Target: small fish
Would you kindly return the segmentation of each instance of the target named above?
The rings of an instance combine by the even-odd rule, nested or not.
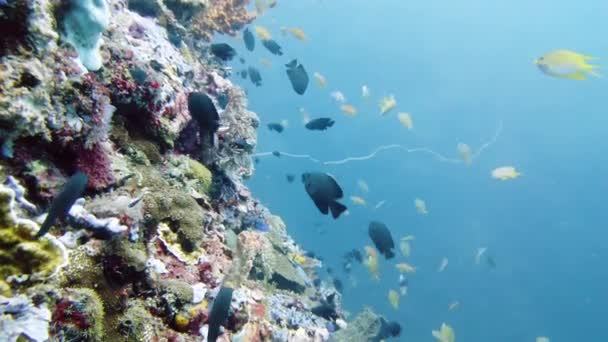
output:
[[[276,157],[281,157],[281,152],[279,151],[274,151],[273,150],[272,155]]]
[[[306,34],[303,30],[303,29],[296,27],[281,27],[281,30],[283,34],[289,33],[295,38],[302,41],[307,41],[308,39]]]
[[[249,29],[250,28],[246,28],[243,32],[243,40],[247,50],[252,51],[254,50],[255,46],[255,38],[253,34]]]
[[[357,182],[357,185],[360,190],[364,193],[368,193],[369,191],[369,187],[365,180],[361,179],[360,178]]]
[[[541,336],[536,338],[536,342],[550,342],[549,338],[547,337]]]
[[[471,165],[472,161],[472,150],[467,144],[460,142],[457,145],[457,150],[460,156],[466,165]]]
[[[389,96],[382,98],[379,103],[380,111],[381,115],[385,116],[386,115],[393,109],[397,106],[397,102],[394,96],[395,95],[389,95]]]
[[[432,336],[436,338],[438,342],[454,342],[455,340],[455,335],[453,329],[448,325],[444,323],[443,322],[439,330],[433,330],[432,332]]]
[[[260,26],[255,26],[254,29],[255,32],[262,41],[272,39],[272,37],[269,31],[266,27]]]
[[[240,56],[239,61],[241,64],[245,64],[246,62],[247,61],[243,58],[241,57]]]
[[[328,129],[328,128],[333,126],[335,122],[330,118],[318,118],[316,119],[311,120],[307,123],[306,123],[305,127],[310,130],[318,130],[322,131]]]
[[[261,65],[267,68],[271,68],[272,66],[272,62],[269,60],[265,58],[263,58],[260,60],[260,64],[263,64]]]
[[[443,272],[445,270],[449,263],[448,258],[444,257],[442,260],[440,265],[438,269],[438,272]]]
[[[278,132],[276,133],[281,133],[283,132],[285,127],[280,123],[276,123],[272,122],[274,123],[269,123],[267,126],[269,130],[274,131]]]
[[[454,301],[450,303],[448,307],[448,311],[452,311],[456,310],[459,306],[459,301]]]
[[[407,263],[399,263],[395,265],[395,266],[399,272],[404,273],[413,273],[416,271],[415,267],[412,266]]]
[[[241,78],[243,79],[247,79],[248,77],[248,71],[245,69],[241,71],[240,74]]]
[[[413,122],[409,114],[407,113],[399,113],[397,117],[398,119],[402,124],[405,127],[409,130],[413,129]]]
[[[350,199],[353,203],[357,205],[365,206],[367,205],[366,200],[359,196],[351,196]]]
[[[223,61],[229,61],[233,59],[236,54],[236,50],[229,45],[230,44],[222,43],[218,43],[216,44],[211,44],[210,49],[212,54],[214,55]]]
[[[490,268],[495,269],[496,267],[496,263],[493,257],[492,257],[488,255],[486,258],[487,263]]]
[[[372,276],[372,277],[375,281],[379,281],[380,278],[379,275],[378,261],[377,254],[375,249],[369,246],[365,246],[364,248],[366,252],[367,258],[364,263],[365,265],[368,269]]]
[[[392,289],[390,291],[389,289],[388,296],[389,302],[395,311],[396,310],[397,310],[399,306],[399,297],[400,297],[398,292]]]
[[[344,257],[347,261],[355,260],[359,263],[362,263],[363,259],[360,251],[356,249],[353,249],[345,254]]]
[[[293,182],[295,179],[295,175],[291,174],[287,174],[286,177],[286,181],[287,179],[288,183],[293,183]]]
[[[380,253],[384,255],[387,260],[394,257],[394,242],[391,234],[388,228],[384,223],[377,221],[371,221],[368,228],[368,233],[371,239],[376,247]]]
[[[344,196],[342,189],[334,178],[329,174],[317,172],[307,172],[302,175],[302,181],[309,196],[322,214],[327,215],[331,210],[332,217],[336,219],[347,210],[346,206],[336,201]]]
[[[481,247],[477,249],[475,257],[475,264],[478,265],[480,264],[481,260],[481,258],[487,250],[487,247]]]
[[[208,335],[207,341],[211,342],[215,342],[219,336],[220,330],[221,325],[225,324],[229,314],[232,298],[233,293],[233,289],[228,287],[222,286],[213,302],[209,315],[208,322],[209,326]]]
[[[316,82],[320,88],[325,88],[326,86],[326,78],[318,72],[314,72],[313,76]]]
[[[331,93],[330,92],[330,96],[337,102],[341,103],[345,103],[346,102],[346,98],[344,94],[342,92],[338,91],[335,91]]]
[[[380,326],[378,334],[369,340],[374,342],[378,341],[382,342],[391,337],[398,337],[401,332],[401,327],[399,323],[393,321],[387,322],[384,318],[380,317]]]
[[[262,43],[264,47],[273,54],[275,55],[282,56],[283,54],[281,46],[275,41],[271,39],[266,39],[268,40],[262,40]]]
[[[262,79],[259,71],[255,68],[251,66],[249,66],[248,71],[249,77],[251,81],[254,85],[258,87],[262,85]]]
[[[367,85],[363,85],[361,89],[362,95],[362,97],[366,99],[370,97],[370,90],[368,86]]]
[[[502,181],[510,180],[518,178],[518,177],[522,175],[512,166],[506,166],[502,167],[499,167],[493,170],[491,173],[492,178],[498,179]]]
[[[378,202],[374,208],[376,210],[380,209],[386,202],[386,200],[382,200]]]
[[[75,203],[77,199],[81,197],[84,192],[88,182],[88,176],[82,172],[78,171],[68,179],[60,192],[52,201],[47,215],[38,232],[36,233],[35,238],[39,238],[45,235],[54,224],[58,220],[65,218],[73,204]]]
[[[307,88],[309,82],[309,78],[307,73],[302,64],[298,64],[297,60],[295,59],[289,63],[285,65],[287,69],[286,72],[288,76],[291,83],[293,89],[297,94],[302,95],[304,94]]]
[[[311,311],[314,315],[324,318],[329,321],[332,321],[340,317],[336,311],[337,308],[334,301],[335,293],[332,294],[321,300],[320,305],[312,308]]]
[[[310,116],[306,111],[304,108],[300,108],[299,111],[302,117],[302,121],[305,125],[310,122]]]
[[[550,52],[539,58],[534,62],[541,71],[546,74],[553,77],[577,80],[585,80],[587,75],[591,75],[597,77],[601,77],[595,70],[599,67],[587,63],[587,61],[595,59],[594,57],[585,55],[569,50],[556,50],[551,52]]]
[[[333,279],[333,284],[337,291],[341,293],[343,292],[343,285],[340,279],[336,278]]]
[[[404,274],[400,274],[399,277],[399,282],[400,294],[403,296],[407,295],[408,291],[408,285],[409,287],[408,281]]]
[[[411,246],[409,242],[410,241],[404,240],[402,239],[400,242],[400,250],[403,256],[407,258],[408,257],[410,256],[411,252]]]
[[[415,207],[419,214],[425,215],[429,213],[428,212],[425,201],[421,199],[417,198],[414,201]]]
[[[340,110],[345,114],[349,116],[356,116],[357,112],[356,108],[354,106],[345,104],[340,107]]]
[[[210,139],[211,146],[215,146],[215,134],[220,126],[220,119],[216,108],[209,96],[200,92],[193,92],[189,94],[188,101],[188,107],[191,117],[199,124],[199,132],[201,136],[201,139]]]

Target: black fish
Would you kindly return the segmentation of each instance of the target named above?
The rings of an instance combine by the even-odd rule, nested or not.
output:
[[[295,175],[291,174],[287,174],[286,177],[286,178],[289,183],[293,183],[293,182],[295,179]]]
[[[230,44],[222,43],[218,43],[216,44],[211,44],[211,51],[213,55],[214,55],[223,61],[229,61],[233,59],[236,54],[236,50],[229,45]]]
[[[277,133],[282,133],[284,129],[284,127],[282,124],[278,123],[269,123],[267,126],[269,130],[279,132]]]
[[[262,79],[259,71],[255,68],[251,66],[250,65],[248,69],[249,77],[250,79],[253,84],[258,87],[262,85]]]
[[[394,253],[392,250],[394,247],[394,242],[391,234],[386,225],[380,222],[376,221],[372,221],[369,225],[368,233],[370,237],[374,243],[379,252],[385,256],[385,259],[390,259],[394,257]]]
[[[271,39],[267,40],[263,40],[262,43],[271,53],[275,55],[282,56],[283,54],[281,50],[282,49],[280,45],[275,41]]]
[[[306,123],[305,127],[310,130],[325,130],[330,127],[332,127],[335,122],[330,118],[319,118],[311,120],[307,123]]]
[[[241,57],[240,59],[239,57],[239,60],[241,64],[245,64],[246,62],[246,60],[245,59]]]
[[[281,153],[278,151],[274,151],[273,150],[272,155],[276,157],[281,157]]]
[[[243,39],[246,47],[248,51],[253,51],[255,47],[255,40],[254,36],[251,31],[247,28],[243,31]]]
[[[190,114],[196,121],[199,125],[199,131],[202,140],[206,136],[214,147],[215,145],[215,133],[218,129],[220,125],[220,119],[216,108],[211,99],[206,94],[199,92],[192,92],[188,98],[188,107]]]
[[[319,278],[315,278],[313,281],[313,285],[316,287],[319,287],[321,284],[321,280]]]
[[[322,214],[327,214],[331,210],[332,217],[336,220],[344,211],[348,210],[346,206],[336,201],[344,196],[341,188],[333,177],[325,173],[313,172],[302,174],[302,182],[304,183],[306,191]]]
[[[393,321],[387,322],[384,318],[380,318],[380,328],[378,334],[370,341],[376,342],[381,341],[390,337],[398,337],[401,332],[401,327],[399,323]]]
[[[82,196],[88,182],[88,176],[79,171],[72,175],[63,187],[61,191],[53,200],[48,213],[44,221],[35,237],[38,238],[46,234],[56,221],[65,217],[76,200]]]
[[[335,292],[333,293],[326,298],[327,299],[322,300],[320,305],[312,308],[311,311],[313,314],[326,319],[327,320],[334,320],[339,318],[334,301]]]
[[[240,73],[241,78],[246,79],[248,78],[248,74],[247,70],[242,70]]]
[[[302,95],[304,94],[307,88],[309,82],[309,78],[307,73],[302,65],[297,63],[297,59],[293,59],[290,63],[286,64],[287,69],[286,71],[292,85],[292,87],[297,94]]]
[[[333,280],[333,284],[337,291],[341,293],[343,292],[343,286],[342,282],[338,278],[334,278]]]
[[[224,324],[227,320],[230,309],[231,299],[232,301],[233,289],[231,288],[222,286],[217,296],[214,301],[209,315],[208,322],[209,322],[208,337],[207,342],[215,342],[219,335],[220,326]]]

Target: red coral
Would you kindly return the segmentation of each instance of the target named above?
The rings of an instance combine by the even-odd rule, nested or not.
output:
[[[88,188],[96,190],[103,189],[114,183],[115,179],[111,170],[111,163],[108,154],[104,148],[100,143],[96,143],[89,149],[85,148],[84,145],[79,145],[74,148],[75,162],[75,168],[85,173],[88,177]]]
[[[56,305],[54,310],[52,314],[52,318],[53,326],[61,326],[72,325],[82,330],[88,329],[91,325],[87,318],[86,314],[78,310],[76,305],[71,301],[69,299],[63,298]]]

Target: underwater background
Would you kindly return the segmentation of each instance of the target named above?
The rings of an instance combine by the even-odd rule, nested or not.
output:
[[[283,217],[294,240],[323,258],[325,263],[344,284],[343,306],[352,313],[369,306],[386,317],[400,322],[404,328],[400,340],[423,341],[431,339],[430,332],[444,321],[452,325],[459,341],[532,341],[537,336],[549,336],[552,341],[608,341],[602,321],[608,299],[605,268],[606,176],[606,79],[575,81],[546,77],[535,67],[533,60],[551,49],[568,48],[604,59],[608,58],[608,46],[602,41],[600,32],[608,32],[608,3],[601,1],[390,1],[330,0],[326,1],[284,1],[254,23],[268,27],[287,55],[278,58],[262,48],[250,53],[242,47],[237,50],[248,60],[271,59],[272,69],[260,68],[265,85],[257,88],[233,75],[248,91],[250,106],[261,117],[258,152],[277,151],[309,155],[323,161],[370,154],[377,146],[392,144],[429,148],[451,158],[458,158],[456,144],[463,141],[475,150],[493,137],[502,122],[499,138],[468,166],[441,161],[428,154],[389,150],[380,152],[372,159],[325,166],[304,159],[262,156],[249,186],[272,211]],[[398,289],[398,276],[392,264],[380,257],[380,282],[374,282],[365,268],[356,264],[352,272],[356,288],[341,269],[342,255],[350,249],[371,245],[366,228],[371,219],[386,222],[396,240],[405,235],[415,235],[410,262],[418,268],[409,278],[409,292],[394,311],[387,298],[388,289]],[[321,215],[301,188],[299,173],[317,170],[331,173],[340,181],[346,196],[361,195],[369,202],[366,207],[348,203],[350,215],[336,220]],[[321,89],[313,82],[303,97],[290,91],[286,75],[276,70],[295,57],[311,72],[318,71],[327,78],[327,88]],[[395,94],[399,110],[411,113],[415,127],[410,132],[399,123],[394,112],[385,117],[378,115],[377,100],[388,94]],[[307,131],[299,123],[301,106],[313,116],[328,116],[337,121],[333,128],[323,133]],[[499,182],[490,177],[491,170],[502,165],[515,165],[523,176],[511,182]],[[343,115],[329,93],[340,89],[360,113],[353,118]],[[301,26],[310,38],[306,44],[279,34],[279,26]],[[474,264],[475,250],[484,245],[497,263],[495,269]],[[281,135],[266,129],[264,124],[289,119],[290,125]],[[414,198],[424,198],[430,214],[419,215],[414,208]],[[359,178],[369,183],[370,192],[363,195],[356,186]],[[369,85],[371,99],[361,97],[361,85]],[[444,272],[436,272],[443,257],[450,259]],[[292,185],[284,181],[287,172],[298,176]],[[449,312],[448,305],[457,300],[461,305]],[[373,206],[382,199],[387,202],[376,211]]]

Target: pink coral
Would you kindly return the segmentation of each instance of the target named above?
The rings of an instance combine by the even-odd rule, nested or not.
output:
[[[88,148],[83,145],[79,145],[73,149],[75,160],[75,168],[85,173],[88,177],[88,188],[96,190],[104,189],[115,181],[114,175],[111,170],[111,164],[106,145],[99,143],[97,143]]]

